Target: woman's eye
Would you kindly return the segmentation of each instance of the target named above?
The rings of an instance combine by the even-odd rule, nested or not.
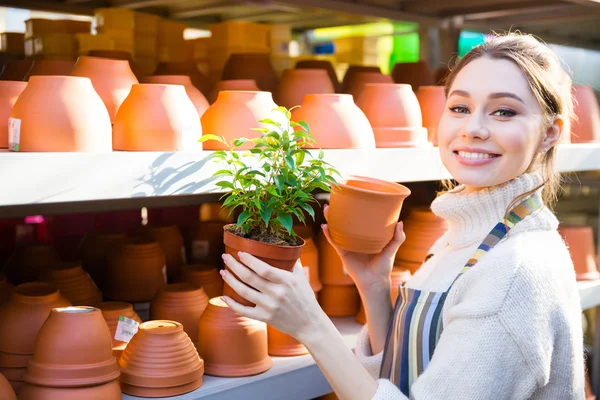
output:
[[[491,114],[497,116],[502,117],[511,117],[516,115],[517,114],[515,111],[508,109],[500,109],[496,111]]]
[[[454,107],[450,107],[450,111],[455,112],[453,113],[464,114],[469,113],[469,109],[463,106],[456,106]]]

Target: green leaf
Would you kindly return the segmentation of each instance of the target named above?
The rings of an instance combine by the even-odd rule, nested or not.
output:
[[[225,181],[221,181],[216,183],[216,186],[218,186],[222,188],[235,189],[234,185],[232,183]]]
[[[324,157],[324,153],[322,149],[320,149],[318,155],[319,160],[322,160]]]
[[[287,230],[288,234],[292,235],[293,220],[290,214],[282,213],[278,213],[277,218],[283,227]]]
[[[263,221],[267,227],[269,226],[269,222],[271,218],[272,212],[272,208],[270,205],[260,210],[260,214]]]
[[[265,119],[260,120],[257,122],[261,123],[273,125],[279,127],[281,127],[281,124],[277,122],[272,120],[272,119],[267,118]]]
[[[235,153],[232,153],[233,158],[237,160],[239,160],[240,157],[239,154],[234,152]]]
[[[301,126],[306,132],[310,132],[310,129],[308,124],[304,121],[297,121],[297,124]]]
[[[285,181],[284,177],[281,175],[276,175],[274,178],[278,191],[281,194],[283,191],[283,189]]]
[[[309,213],[313,220],[315,219],[315,215],[314,210],[311,206],[302,202],[298,202],[298,205],[304,209],[305,211]]]
[[[265,162],[262,166],[262,167],[266,172],[270,172],[271,171],[271,167],[269,163]]]
[[[234,140],[233,145],[236,147],[238,147],[242,145],[249,140],[245,138],[238,138]]]
[[[212,134],[204,134],[198,141],[202,143],[205,142],[209,140],[213,140],[218,141],[222,143],[227,144],[227,142],[223,137]]]
[[[226,208],[236,203],[238,200],[236,196],[230,193],[227,198],[224,202],[222,206],[222,207]]]
[[[224,169],[218,171],[213,174],[214,177],[223,175],[232,176],[233,176],[233,174],[230,170]]]
[[[290,156],[289,155],[285,157],[286,163],[291,170],[295,169],[295,164],[294,159]]]
[[[237,225],[241,225],[245,222],[250,218],[251,214],[249,211],[243,211],[239,216],[237,221]]]
[[[251,130],[263,133],[267,133],[271,130],[267,128],[258,127],[260,128],[251,128]],[[254,139],[252,140],[250,141],[252,141],[256,140]]]

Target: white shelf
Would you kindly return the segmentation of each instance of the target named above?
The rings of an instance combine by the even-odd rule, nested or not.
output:
[[[0,216],[20,216],[34,213],[45,214],[71,212],[99,211],[157,205],[172,206],[198,203],[198,195],[209,201],[219,198],[219,188],[214,186],[215,180],[211,177],[218,167],[208,158],[210,151],[165,153],[157,152],[115,152],[102,154],[82,153],[15,153],[0,151],[0,175],[3,181],[3,188],[0,192]],[[439,157],[438,148],[419,149],[329,150],[325,150],[325,158],[343,174],[362,175],[397,182],[431,181],[450,178]],[[557,159],[557,168],[562,172],[600,170],[600,144],[574,144],[560,146]]]
[[[577,282],[577,284],[581,302],[582,310],[586,310],[595,307],[600,306],[600,280],[595,280],[591,281],[581,281]]]

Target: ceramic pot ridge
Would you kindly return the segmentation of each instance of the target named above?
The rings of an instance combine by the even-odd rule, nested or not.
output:
[[[64,262],[46,270],[41,276],[42,280],[49,282],[58,287],[62,294],[73,304],[79,306],[97,306],[102,300],[102,294],[89,275],[83,270],[81,266],[73,263]]]
[[[310,94],[318,94],[335,93],[335,89],[328,76],[326,71],[321,69],[286,69],[283,74],[274,96],[276,103],[289,109],[295,106],[301,105],[305,95]]]
[[[0,149],[4,149],[8,148],[8,119],[16,101],[27,85],[27,82],[15,81],[0,81]]]
[[[19,400],[106,400],[122,400],[122,393],[119,384],[117,380],[113,380],[101,385],[86,387],[69,388],[49,387],[35,385],[26,383],[23,387],[19,394]]]
[[[210,104],[213,104],[217,99],[218,95],[220,91],[260,91],[260,90],[253,79],[235,79],[233,80],[222,80],[216,83],[211,92],[209,99]]]
[[[0,375],[0,397],[4,400],[17,400],[17,398],[13,389],[6,378],[1,374]]]
[[[168,84],[185,86],[184,87],[188,96],[194,105],[200,118],[209,107],[208,101],[201,91],[194,86],[189,76],[185,75],[155,75],[153,76],[149,76],[144,79],[144,83]]]

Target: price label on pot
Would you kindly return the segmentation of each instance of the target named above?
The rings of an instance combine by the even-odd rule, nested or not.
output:
[[[8,118],[8,132],[9,150],[17,152],[19,151],[20,143],[20,138],[21,120],[16,118]]]
[[[120,341],[128,343],[131,339],[138,331],[139,323],[136,321],[123,316],[120,316],[118,321],[114,339]]]
[[[196,240],[192,242],[192,255],[194,259],[194,261],[201,261],[205,260],[208,256],[209,252],[209,242],[204,240]]]

